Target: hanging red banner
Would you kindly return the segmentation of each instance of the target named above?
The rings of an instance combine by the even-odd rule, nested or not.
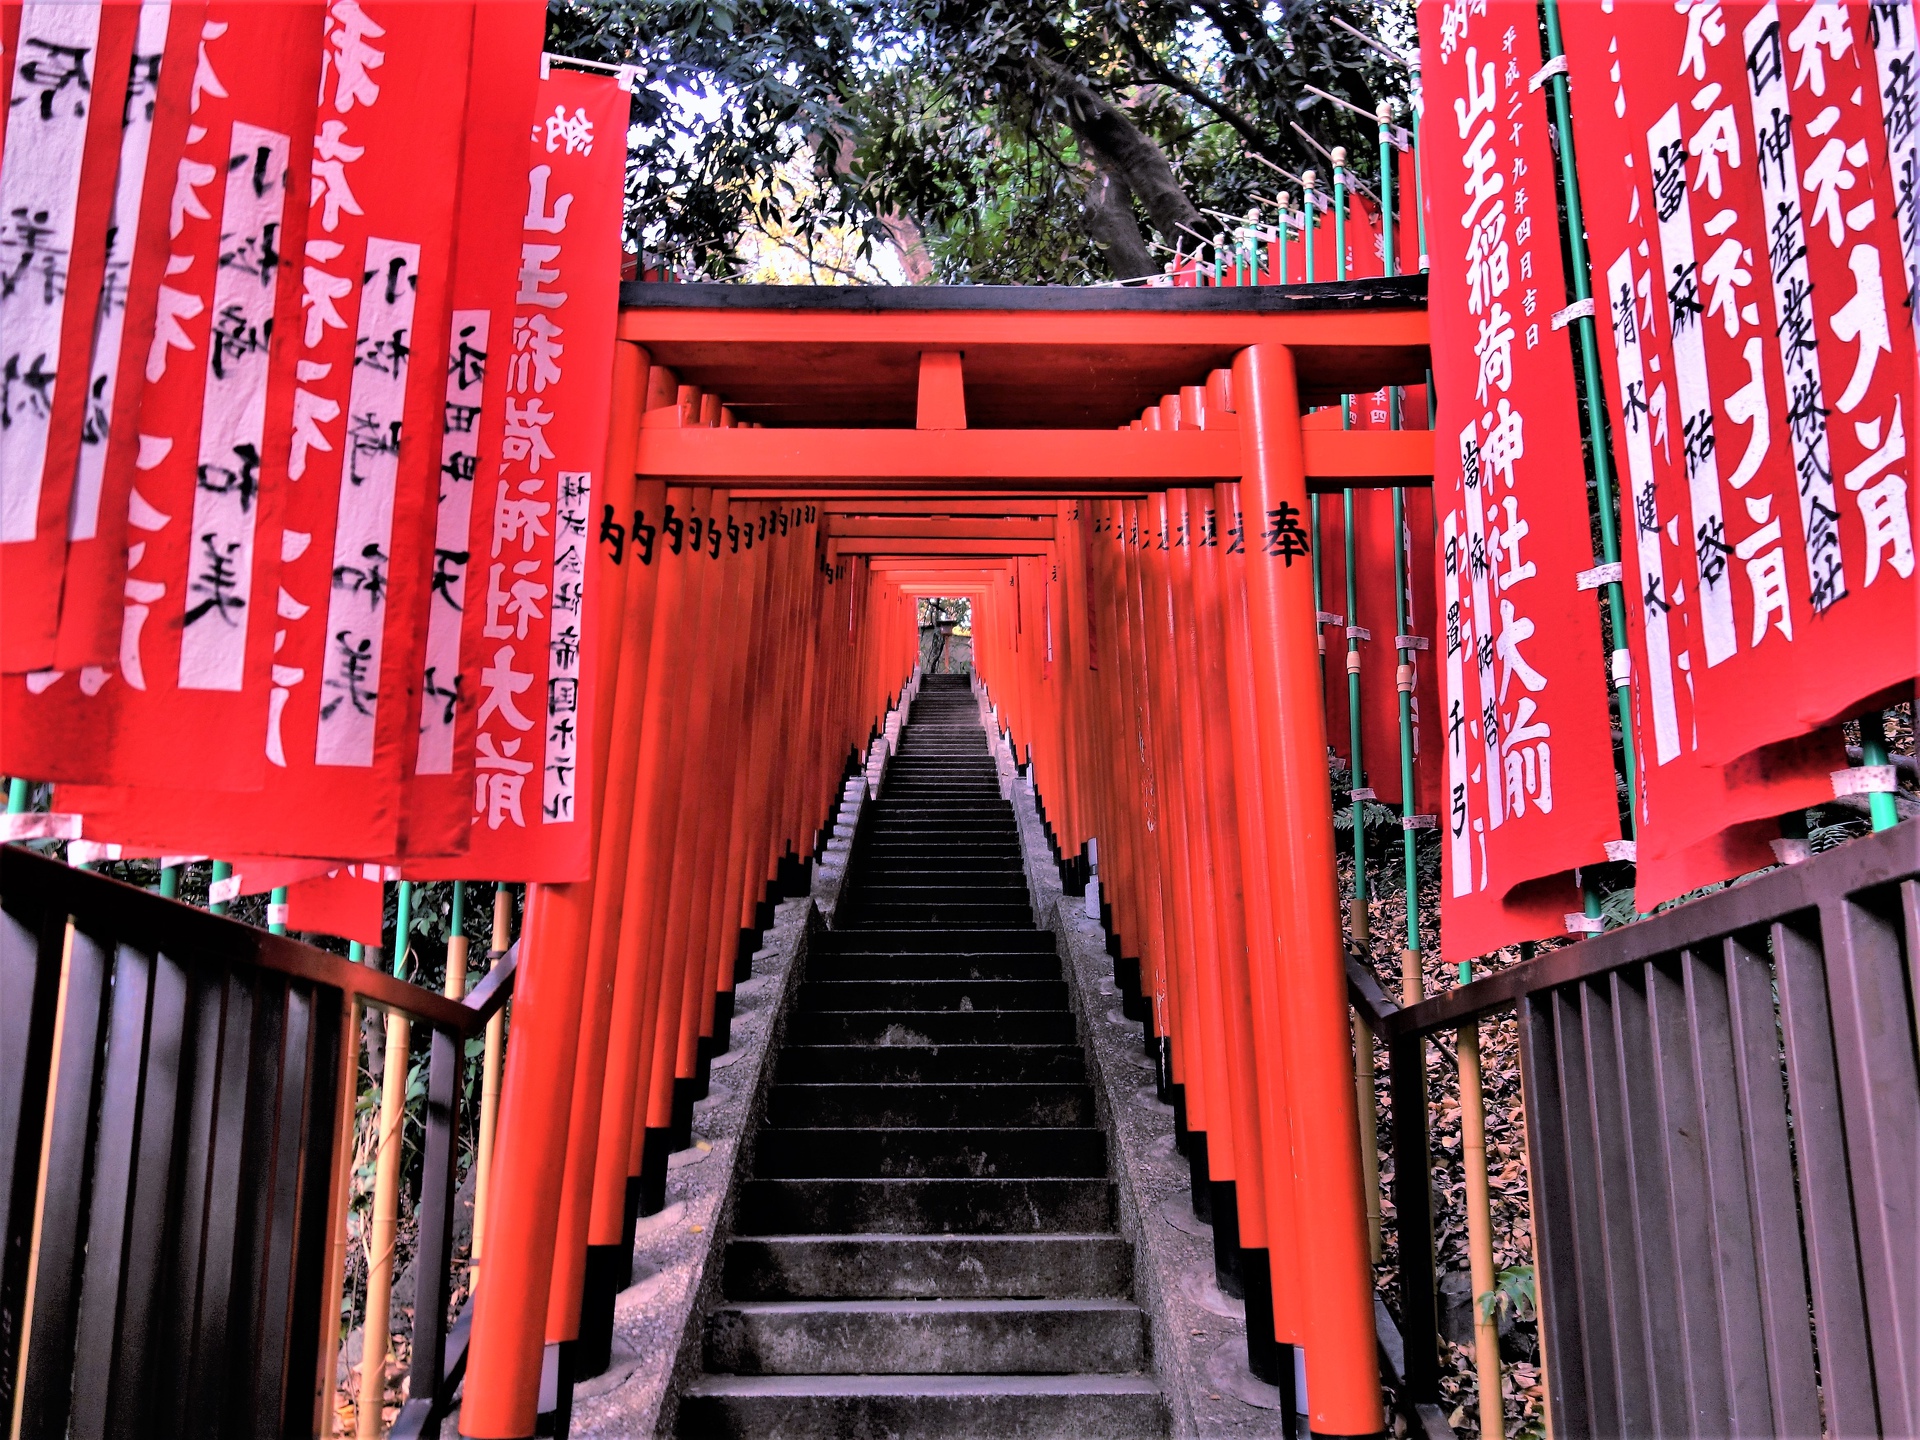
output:
[[[85,403],[88,352],[101,292],[121,131],[118,102],[125,92],[137,12],[126,6],[34,0],[21,9],[17,46],[3,57],[12,73],[12,160],[0,173],[0,247],[8,257],[0,284],[0,613],[0,673],[17,674],[52,666],[55,650],[71,497]]]
[[[384,943],[385,871],[376,864],[341,867],[316,877],[291,881],[287,889],[287,909],[284,921],[290,931],[329,934],[377,948]]]
[[[1831,736],[1796,738],[1809,726],[1785,698],[1803,683],[1815,598],[1829,606],[1842,551],[1832,514],[1831,460],[1824,431],[1805,400],[1818,392],[1819,354],[1774,318],[1805,309],[1811,289],[1803,246],[1765,220],[1793,190],[1764,185],[1746,95],[1746,54],[1725,24],[1636,7],[1630,39],[1617,35],[1618,17],[1594,7],[1571,7],[1565,15],[1575,91],[1590,98],[1574,112],[1603,349],[1622,501],[1634,739],[1638,764],[1636,901],[1642,908],[1771,862],[1769,819],[1829,796],[1828,771],[1843,763]],[[1753,705],[1758,693],[1783,697],[1777,708]]]
[[[260,466],[287,432],[267,419],[292,386],[294,354],[282,337],[297,329],[301,277],[279,258],[302,240],[305,225],[289,179],[306,174],[318,73],[319,6],[290,4],[269,9],[237,2],[208,7],[191,64],[187,130],[168,190],[166,258],[158,285],[132,460],[138,475],[127,500],[130,531],[118,665],[0,679],[0,761],[11,774],[82,782],[149,783],[179,773],[181,746],[210,735],[229,739],[194,755],[194,779],[209,790],[257,788],[264,770],[258,751],[240,738],[259,733],[265,714],[263,681],[272,651],[274,625],[260,613],[278,578],[281,493],[263,481]]]
[[[1605,858],[1604,843],[1619,836],[1597,603],[1577,579],[1591,564],[1589,524],[1581,467],[1570,349],[1549,321],[1565,297],[1544,102],[1526,83],[1541,65],[1533,6],[1494,2],[1473,9],[1426,3],[1419,12],[1429,120],[1423,132],[1429,251],[1437,282],[1428,300],[1440,403],[1434,500],[1440,527],[1438,663],[1447,747],[1442,930],[1447,959],[1465,958],[1558,930],[1579,899],[1570,872]]]
[[[505,382],[501,463],[474,491],[461,657],[463,673],[476,681],[472,751],[458,763],[470,767],[469,846],[459,861],[405,863],[409,876],[551,882],[586,879],[591,872],[591,747],[598,565],[590,562],[596,550],[608,428],[618,295],[629,95],[611,78],[556,71],[540,85],[528,165],[511,345],[501,349]]]
[[[468,88],[445,398],[445,412],[426,637],[420,657],[418,741],[408,769],[401,853],[417,857],[462,854],[470,836],[477,651],[462,652],[462,628],[472,595],[468,586],[479,480],[499,471],[516,280],[523,229],[518,206],[497,203],[502,196],[517,196],[526,184],[522,147],[534,114],[546,10],[538,0],[490,6],[486,24],[476,26]]]
[[[140,8],[126,95],[103,276],[83,412],[76,427],[80,446],[71,499],[53,667],[63,671],[114,668],[118,663],[125,608],[130,498],[142,453],[137,422],[157,309],[169,255],[170,223],[197,62],[205,37],[206,5],[200,0],[145,0]]]
[[[473,9],[427,4],[333,2],[315,59],[324,59],[299,275],[301,320],[281,330],[292,342],[292,385],[274,394],[279,431],[258,467],[260,499],[285,498],[284,526],[235,531],[228,544],[246,540],[278,560],[269,664],[246,668],[229,645],[183,643],[181,676],[219,674],[257,699],[259,720],[250,752],[262,765],[262,786],[237,797],[151,788],[70,798],[121,840],[192,845],[218,853],[338,856],[390,854],[398,839],[403,753],[411,754],[420,638],[432,568],[432,499],[438,494],[455,192]],[[240,518],[204,483],[195,499],[195,530],[226,535]]]

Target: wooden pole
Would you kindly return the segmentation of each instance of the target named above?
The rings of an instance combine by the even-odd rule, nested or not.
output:
[[[375,1440],[384,1433],[383,1416],[391,1323],[391,1299],[395,1253],[401,1144],[410,1042],[409,1023],[404,1015],[389,1012],[386,1021],[386,1043],[370,1245],[368,1251],[368,1284],[355,1434],[362,1440]],[[395,975],[404,977],[408,946],[412,883],[401,881],[394,939]]]
[[[473,1283],[477,1286],[486,1228],[485,1224],[491,1189],[494,1137],[498,1117],[504,1011],[496,1011],[487,1025],[483,1055],[481,1108],[476,1139],[476,1172],[473,1237],[470,1249]],[[488,961],[490,970],[503,959],[511,943],[513,902],[511,886],[503,883],[496,885]]]
[[[1485,1132],[1485,1116],[1477,1022],[1469,1021],[1457,1034],[1463,1164],[1466,1194],[1470,1267],[1472,1287],[1475,1360],[1482,1438],[1505,1435],[1497,1320],[1486,1301],[1495,1286]]]

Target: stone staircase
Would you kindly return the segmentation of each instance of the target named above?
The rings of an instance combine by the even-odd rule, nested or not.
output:
[[[707,1317],[703,1374],[686,1389],[679,1412],[682,1436],[795,1437],[1134,1437],[1166,1434],[1166,1408],[1150,1372],[1147,1317],[1133,1302],[1131,1248],[1115,1232],[1116,1194],[1052,935],[1034,927],[1011,806],[1003,799],[966,677],[930,676],[914,702],[881,797],[870,809],[833,932],[815,940],[724,1254],[723,1303]]]

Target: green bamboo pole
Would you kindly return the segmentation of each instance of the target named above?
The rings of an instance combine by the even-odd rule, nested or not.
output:
[[[1352,945],[1363,955],[1370,950],[1370,893],[1364,825],[1364,802],[1359,792],[1365,788],[1360,667],[1360,640],[1354,632],[1357,626],[1357,558],[1355,501],[1352,487],[1343,490],[1346,646],[1346,680],[1349,714],[1350,772],[1354,870],[1353,894],[1349,932]],[[1336,279],[1347,279],[1346,220],[1346,151],[1338,146],[1332,152],[1332,189]],[[1350,396],[1341,396],[1342,429],[1351,428]]]
[[[276,935],[284,935],[288,933],[288,928],[283,917],[288,900],[288,886],[279,886],[272,889],[269,899],[269,932]]]
[[[1579,315],[1573,322],[1585,391],[1585,420],[1594,473],[1603,562],[1618,565],[1621,557],[1613,475],[1606,441],[1604,396],[1594,316]],[[1567,76],[1563,68],[1549,79],[1555,124],[1559,138],[1559,161],[1566,202],[1574,303],[1593,300],[1578,178]],[[1615,707],[1622,735],[1624,776],[1629,798],[1626,834],[1632,839],[1635,829],[1634,798],[1637,794],[1637,765],[1624,666],[1615,666]],[[1624,650],[1628,631],[1624,588],[1618,580],[1604,585],[1615,650]],[[1564,56],[1558,0],[1543,0],[1550,63]],[[1589,892],[1587,914],[1598,915],[1597,897]]]
[[[30,781],[20,777],[12,777],[9,782],[6,814],[11,815],[23,813],[27,810],[30,800],[31,790]]]
[[[231,877],[233,868],[230,862],[215,860],[212,865],[212,873],[209,894],[209,913],[225,916],[231,908],[230,902],[223,900],[216,901],[212,899],[213,887],[217,887],[222,881]]]
[[[1884,711],[1869,711],[1862,715],[1860,722],[1862,742],[1862,761],[1864,766],[1885,766],[1891,763],[1886,740]],[[1874,792],[1869,795],[1870,816],[1873,830],[1877,832],[1891,828],[1899,821],[1894,797],[1891,793]]]
[[[1410,823],[1416,813],[1415,768],[1412,713],[1414,652],[1402,645],[1398,650],[1396,680],[1399,730],[1403,833],[1403,882],[1406,912],[1406,938],[1401,965],[1402,1004],[1415,1004],[1425,997],[1420,938],[1416,833]],[[1378,106],[1384,274],[1391,278],[1398,273],[1395,228],[1395,174],[1391,136],[1392,106],[1385,101]],[[1396,638],[1407,638],[1410,624],[1407,607],[1406,488],[1397,486],[1392,490]],[[1402,428],[1401,394],[1397,386],[1389,394],[1388,421],[1391,430]]]
[[[1278,239],[1279,273],[1275,283],[1287,284],[1289,252],[1291,235],[1287,217],[1287,207],[1289,200],[1288,192],[1282,191],[1276,197],[1279,204]]]
[[[405,970],[410,948],[410,926],[413,891],[413,882],[401,881],[398,886],[395,933],[393,947],[393,972],[396,978],[406,979]]]

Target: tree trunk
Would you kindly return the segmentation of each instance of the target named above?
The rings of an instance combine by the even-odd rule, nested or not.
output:
[[[1067,122],[1089,157],[1101,170],[1122,181],[1139,201],[1165,242],[1186,249],[1195,244],[1195,233],[1206,234],[1204,218],[1187,198],[1162,150],[1117,106],[1055,62],[1042,57],[1036,60],[1067,104]]]
[[[1153,273],[1156,269],[1131,207],[1126,186],[1106,170],[1096,166],[1090,166],[1083,206],[1083,223],[1085,231],[1101,249],[1115,279],[1132,279]]]

